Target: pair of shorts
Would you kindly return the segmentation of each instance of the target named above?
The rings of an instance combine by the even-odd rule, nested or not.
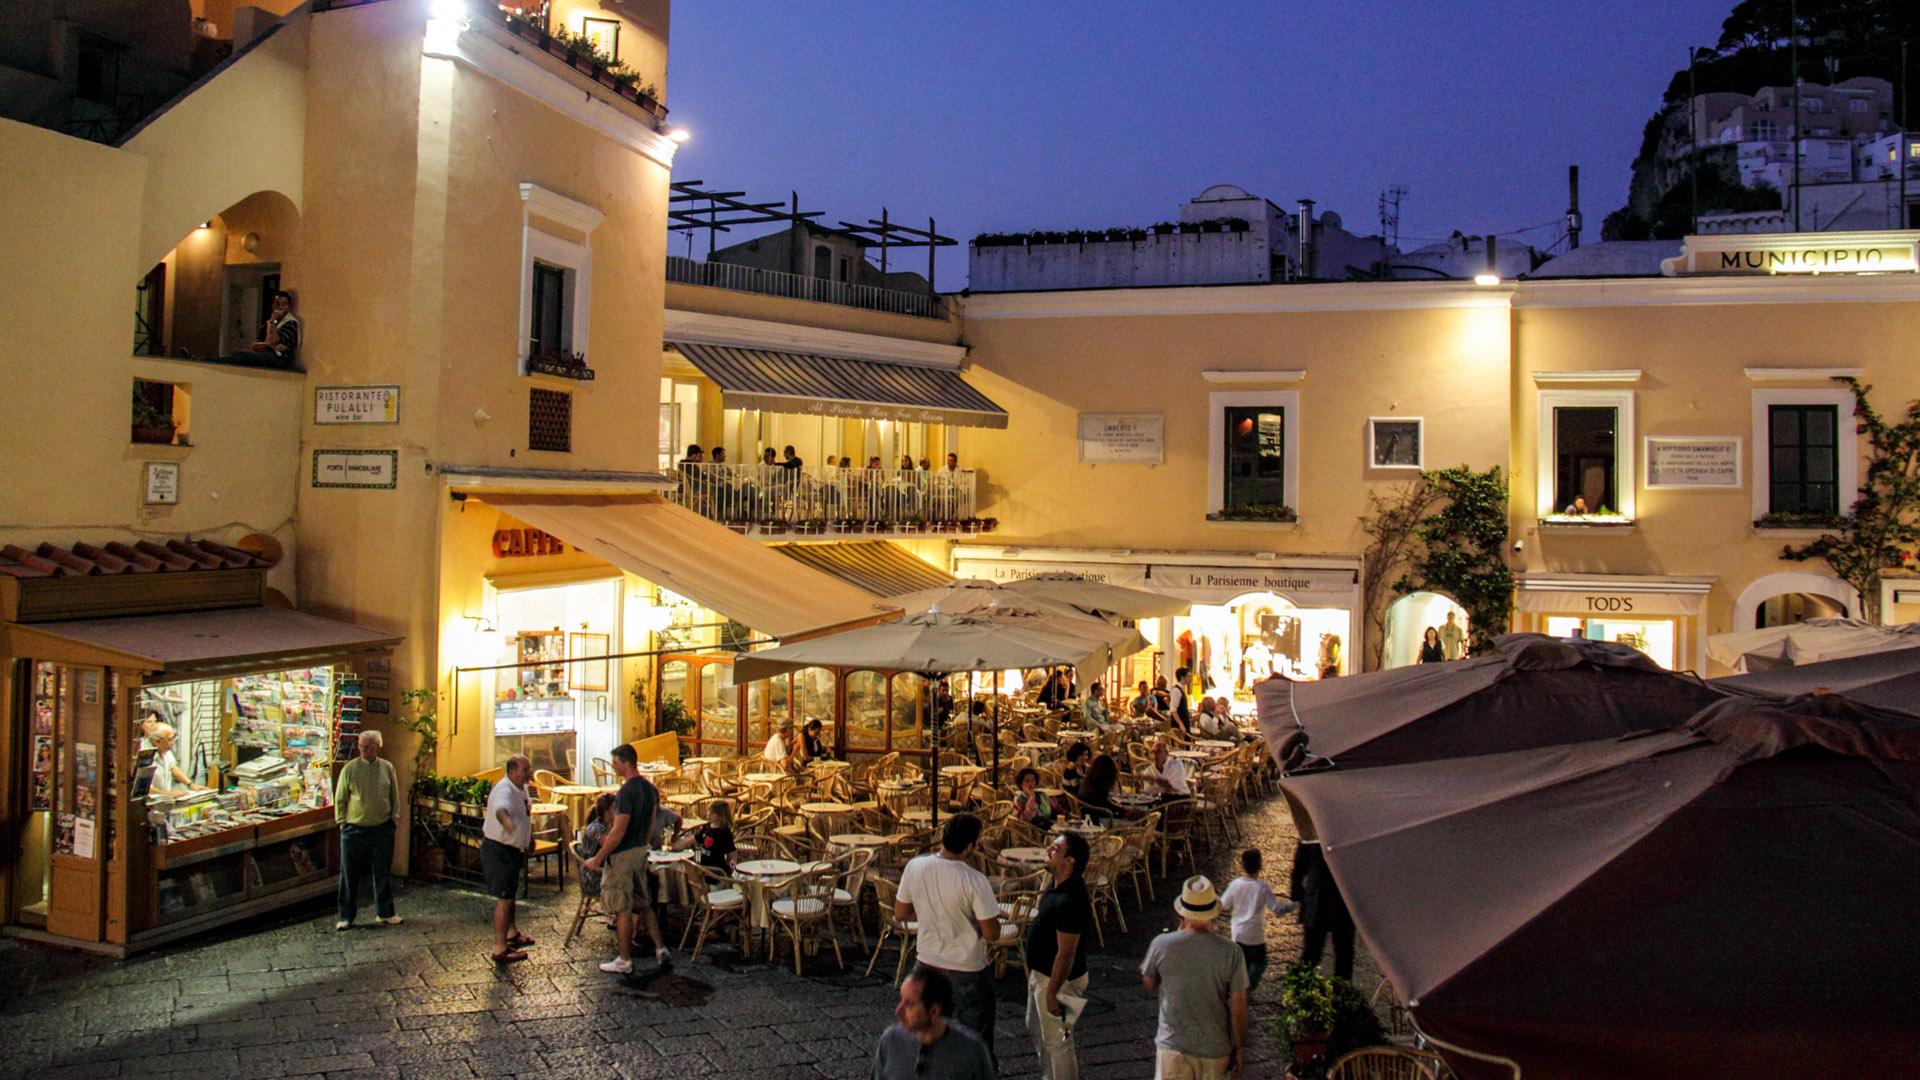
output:
[[[516,897],[525,863],[525,852],[487,837],[481,844],[480,854],[485,892],[490,897],[500,900],[511,900]]]
[[[649,850],[645,845],[613,852],[604,865],[600,893],[600,902],[603,910],[613,913],[640,911],[651,903],[652,896],[648,860]]]

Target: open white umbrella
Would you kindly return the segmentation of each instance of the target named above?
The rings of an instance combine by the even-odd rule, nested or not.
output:
[[[929,611],[957,614],[988,612],[998,610],[1020,610],[1076,619],[1094,617],[1071,604],[1028,595],[1008,585],[975,578],[965,578],[938,586],[889,598],[888,602],[909,613]]]
[[[1069,605],[1088,614],[1104,618],[1135,620],[1188,615],[1191,605],[1188,601],[1158,593],[1094,580],[1073,573],[1055,572],[1020,579],[1007,583],[1006,588],[1023,595]]]
[[[1138,631],[1090,619],[1050,615],[1028,610],[996,608],[968,614],[923,611],[892,622],[861,627],[763,651],[736,654],[733,674],[737,682],[750,682],[809,667],[915,672],[930,677],[967,672],[1066,666],[1103,668],[1110,658],[1126,656],[1147,646]],[[937,816],[939,730],[934,731],[932,771]]]
[[[1849,618],[1823,618],[1765,628],[1714,635],[1709,638],[1709,657],[1740,674],[1920,646],[1920,623],[1884,626]]]

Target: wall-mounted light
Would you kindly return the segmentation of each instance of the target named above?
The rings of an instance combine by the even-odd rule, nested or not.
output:
[[[461,22],[467,19],[469,11],[465,0],[430,0],[429,11],[433,19],[451,22]]]
[[[683,144],[691,138],[690,131],[684,127],[675,125],[667,127],[663,133],[665,137],[677,144]]]
[[[672,625],[674,617],[674,609],[667,605],[655,604],[641,607],[637,611],[636,622],[649,633],[659,633]]]
[[[462,617],[474,623],[470,644],[471,650],[468,656],[468,666],[479,666],[491,664],[497,661],[503,647],[504,636],[489,619],[477,616],[463,615]]]

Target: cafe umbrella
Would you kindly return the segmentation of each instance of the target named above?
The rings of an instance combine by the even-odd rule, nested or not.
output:
[[[1713,680],[1712,685],[1746,694],[1783,696],[1820,691],[1839,693],[1865,704],[1914,712],[1920,710],[1920,646],[1807,664],[1799,664]]]
[[[1881,652],[1920,647],[1920,623],[1884,626],[1850,618],[1820,618],[1770,627],[1712,635],[1708,641],[1708,655],[1737,674],[1761,672],[1787,666],[1814,663]]]
[[[1707,707],[1677,730],[1468,758],[1284,777],[1282,785],[1316,821],[1330,868],[1365,940],[1419,1025],[1465,1080],[1518,1076],[1589,1080],[1627,1076],[1710,1078],[1908,1075],[1920,1057],[1919,898],[1910,870],[1920,859],[1920,718],[1823,694],[1773,701],[1732,697]]]
[[[1147,646],[1138,631],[1088,619],[1051,615],[1029,610],[995,608],[971,613],[919,612],[891,622],[856,628],[762,651],[736,654],[734,666],[735,681],[745,683],[809,667],[915,672],[931,682],[937,677],[969,672],[1103,664],[1107,655],[1126,656]],[[940,788],[938,755],[944,720],[936,714],[933,719],[931,784],[936,821]],[[994,739],[996,762],[999,741]]]

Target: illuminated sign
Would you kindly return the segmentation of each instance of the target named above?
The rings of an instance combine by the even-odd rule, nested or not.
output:
[[[1920,232],[1910,231],[1777,234],[1699,235],[1687,237],[1680,256],[1662,261],[1663,275],[1839,274],[1914,272],[1920,269]]]

